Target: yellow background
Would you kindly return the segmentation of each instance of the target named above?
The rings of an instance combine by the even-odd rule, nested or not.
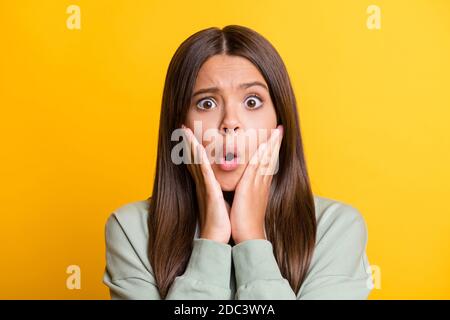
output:
[[[147,198],[151,193],[155,162],[160,105],[165,74],[169,61],[179,44],[192,33],[207,27],[240,24],[253,28],[268,38],[279,51],[288,68],[298,100],[307,159],[314,193],[355,205],[365,217],[369,232],[368,261],[381,269],[381,288],[372,291],[370,299],[450,298],[450,211],[449,207],[450,155],[450,1],[263,1],[121,1],[0,1],[0,122],[0,178],[1,248],[0,298],[108,299],[108,289],[101,283],[104,267],[104,222],[113,209],[128,202]],[[81,290],[66,289],[66,267],[73,264],[81,267]],[[71,3],[81,7],[81,30],[68,30],[66,9]],[[368,30],[366,8],[372,4],[381,7],[381,30]]]

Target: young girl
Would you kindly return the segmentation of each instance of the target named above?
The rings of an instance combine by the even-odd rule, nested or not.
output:
[[[149,199],[124,205],[111,214],[106,223],[106,266],[103,281],[110,288],[111,299],[366,299],[372,287],[370,268],[366,254],[367,233],[364,219],[356,208],[338,201],[314,195],[311,190],[304,156],[295,96],[283,61],[273,46],[261,35],[246,27],[231,25],[222,29],[210,28],[197,32],[182,43],[171,60],[166,77],[161,110],[156,172],[153,194]],[[182,136],[182,152],[175,136]],[[255,135],[248,132],[267,133]]]

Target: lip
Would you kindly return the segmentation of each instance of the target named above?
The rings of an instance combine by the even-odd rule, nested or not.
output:
[[[219,164],[219,168],[224,171],[232,171],[238,168],[239,164],[238,157],[235,156],[232,160],[229,161],[222,157],[221,161]]]
[[[224,145],[223,143],[223,148],[220,160],[219,167],[221,170],[226,171],[232,171],[236,169],[239,165],[239,155],[237,147],[237,143],[234,143],[234,145],[228,144],[228,148],[226,142]],[[234,157],[232,160],[226,160],[225,155],[228,153],[233,153]]]

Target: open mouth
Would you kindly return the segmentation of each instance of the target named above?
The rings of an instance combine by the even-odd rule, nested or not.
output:
[[[237,140],[228,140],[223,143],[222,147],[219,152],[220,152],[220,159],[218,164],[220,169],[224,171],[232,171],[239,167],[240,160],[239,162],[240,156],[240,152],[238,151],[238,147]]]
[[[236,154],[232,152],[228,152],[224,157],[225,162],[230,162],[234,160],[234,159],[238,157],[237,156]]]
[[[219,166],[222,170],[227,171],[231,171],[237,168],[238,166],[238,154],[236,149],[233,151],[225,151],[224,149],[223,155],[219,164]]]

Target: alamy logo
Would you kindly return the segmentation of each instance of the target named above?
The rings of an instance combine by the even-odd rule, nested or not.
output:
[[[67,277],[66,281],[66,285],[67,289],[72,290],[77,289],[81,289],[81,270],[79,266],[77,265],[69,265],[66,270],[66,274],[71,274]]]
[[[66,12],[69,15],[66,21],[66,25],[69,30],[80,30],[81,28],[81,11],[79,6],[77,5],[71,5],[67,7]]]
[[[379,6],[375,5],[369,5],[367,9],[367,13],[368,15],[366,25],[369,30],[377,30],[381,29],[381,10]]]

